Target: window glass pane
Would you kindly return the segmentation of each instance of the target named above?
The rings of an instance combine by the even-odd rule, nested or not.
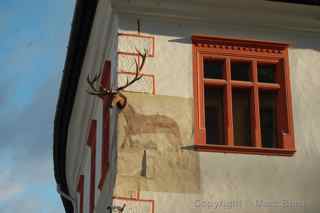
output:
[[[277,93],[275,92],[265,91],[261,91],[259,92],[260,98],[259,96],[260,102],[260,125],[261,129],[262,145],[263,147],[276,148],[277,146],[277,128],[276,123],[277,125],[276,105],[276,101]]]
[[[274,64],[258,64],[258,81],[260,82],[275,83],[275,77],[276,65]]]
[[[231,76],[232,80],[250,81],[250,72],[251,64],[248,62],[231,62]]]
[[[205,114],[206,136],[206,143],[209,144],[218,144],[220,145],[225,144],[224,135],[224,94],[223,96],[224,89],[222,88],[214,88],[206,87],[205,90]]]
[[[251,122],[250,95],[250,90],[246,89],[233,89],[232,97],[233,109],[233,117],[234,139],[234,144],[240,146],[251,146],[251,127],[250,120]]]
[[[219,60],[205,59],[204,64],[204,77],[206,78],[223,79],[224,65],[224,60]]]

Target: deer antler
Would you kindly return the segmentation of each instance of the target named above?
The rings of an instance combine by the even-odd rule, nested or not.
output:
[[[96,95],[100,97],[108,95],[111,92],[105,88],[100,84],[98,88],[95,87],[96,82],[98,81],[101,75],[101,72],[97,74],[91,79],[90,79],[89,75],[88,75],[86,80],[89,85],[91,89],[91,91],[89,90],[87,90],[88,93],[92,95]]]
[[[142,61],[140,65],[139,64],[135,58],[135,63],[136,69],[134,78],[129,82],[128,77],[126,84],[122,86],[117,88],[116,91],[119,92],[130,86],[130,85],[139,80],[143,77],[143,74],[141,72],[142,69],[145,63],[145,62],[147,55],[147,50],[145,49],[143,54],[138,50],[136,48],[136,51],[138,54],[142,59]]]
[[[101,72],[97,74],[91,79],[89,75],[88,75],[86,80],[89,85],[91,89],[92,90],[86,90],[89,94],[101,97],[108,96],[112,97],[112,101],[117,95],[118,98],[123,99],[120,104],[118,101],[117,105],[119,108],[123,108],[125,106],[126,102],[126,97],[120,92],[122,91],[126,88],[133,84],[135,82],[139,80],[143,77],[143,75],[141,71],[145,63],[147,55],[147,50],[145,49],[143,55],[139,50],[135,49],[138,54],[142,59],[140,66],[137,60],[135,58],[135,64],[136,68],[135,75],[129,82],[128,77],[126,84],[114,90],[111,90],[107,88],[104,88],[100,83],[96,88],[96,84],[99,79],[101,75]]]

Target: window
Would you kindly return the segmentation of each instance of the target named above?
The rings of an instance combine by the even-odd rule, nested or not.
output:
[[[195,148],[200,151],[231,152],[251,154],[280,155],[290,156],[294,154],[295,150],[294,142],[290,85],[288,61],[288,45],[281,43],[245,40],[203,36],[192,36],[193,47],[195,120]]]

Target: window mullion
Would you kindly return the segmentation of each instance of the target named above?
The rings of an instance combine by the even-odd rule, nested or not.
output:
[[[226,131],[227,145],[232,146],[234,146],[234,141],[233,122],[232,102],[232,93],[231,74],[231,65],[230,58],[227,58],[226,62],[226,66],[225,75],[227,83],[226,88],[225,98],[225,102],[226,110],[225,109],[226,115],[225,114],[226,121]]]
[[[261,148],[262,147],[261,142],[261,135],[260,120],[259,93],[259,88],[257,84],[258,80],[257,61],[253,61],[252,64],[252,80],[254,83],[252,99],[252,114],[251,112],[252,119],[251,119],[253,127],[253,135],[252,135],[255,147]]]

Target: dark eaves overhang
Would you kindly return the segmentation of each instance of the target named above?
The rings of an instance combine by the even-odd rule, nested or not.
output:
[[[56,181],[61,191],[62,191],[69,196],[69,192],[66,179],[66,151],[68,131],[69,124],[75,98],[78,82],[82,67],[84,58],[88,44],[97,6],[99,0],[77,0],[73,17],[72,25],[64,68],[55,117],[54,124],[54,140],[53,149],[54,171]],[[64,197],[61,197],[65,208],[66,213],[73,213],[73,208],[72,203]]]

